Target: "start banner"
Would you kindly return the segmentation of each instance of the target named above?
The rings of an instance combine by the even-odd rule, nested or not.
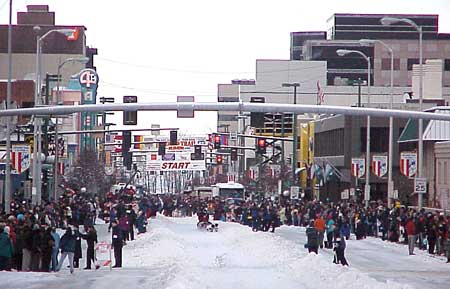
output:
[[[169,161],[157,160],[152,160],[147,162],[146,169],[150,171],[181,171],[185,170],[194,171],[199,171],[206,170],[205,160],[184,160],[186,161],[178,160]]]

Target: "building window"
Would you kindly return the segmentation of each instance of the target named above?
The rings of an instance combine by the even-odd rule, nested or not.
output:
[[[219,102],[239,102],[239,98],[237,97],[219,97]]]
[[[407,61],[407,70],[410,71],[413,69],[413,65],[415,64],[419,64],[419,59],[417,58],[408,58]],[[423,61],[424,63],[424,60]]]
[[[445,59],[444,62],[444,70],[446,71],[450,71],[450,59]]]
[[[378,153],[387,152],[388,150],[388,142],[385,140],[389,139],[389,132],[388,128],[382,127],[371,127],[370,132],[370,151],[374,153]],[[364,127],[360,129],[362,130],[360,135],[361,137],[360,141],[361,145],[361,153],[367,152],[366,151],[366,128]]]
[[[382,69],[383,70],[389,70],[390,72],[391,66],[391,59],[389,58],[383,58],[381,63]],[[400,70],[400,59],[396,58],[394,58],[394,70]]]
[[[236,121],[236,115],[223,115],[219,114],[218,116],[218,120],[219,122],[222,121]]]
[[[345,144],[344,135],[344,128],[339,129],[317,133],[314,138],[314,142],[315,154],[317,156],[333,156],[344,155]]]

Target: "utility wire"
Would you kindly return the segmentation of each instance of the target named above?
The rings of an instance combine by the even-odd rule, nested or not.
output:
[[[181,73],[205,74],[254,74],[256,71],[231,71],[227,72],[223,71],[214,71],[196,70],[180,69],[164,67],[153,66],[119,61],[112,59],[97,56],[96,59],[97,60],[123,65],[142,68],[145,69],[167,71]],[[259,71],[258,74],[272,73],[279,72],[291,72],[304,70],[317,68],[322,66],[321,64],[317,65],[306,66],[302,66],[301,68],[292,69],[288,68],[289,69],[273,70]]]

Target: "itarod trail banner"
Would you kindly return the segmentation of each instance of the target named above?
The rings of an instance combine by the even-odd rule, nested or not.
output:
[[[387,173],[387,167],[388,157],[385,155],[373,155],[372,158],[372,171],[376,176],[381,177],[385,176]]]
[[[415,176],[417,172],[417,153],[415,152],[401,152],[400,157],[400,170],[401,174],[405,175],[406,177],[411,178]]]
[[[356,177],[356,178],[360,178],[364,176],[365,172],[365,159],[363,158],[352,158],[351,163],[351,171],[352,175]]]

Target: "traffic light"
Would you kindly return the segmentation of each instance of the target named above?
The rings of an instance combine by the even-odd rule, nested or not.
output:
[[[223,163],[223,159],[222,155],[216,155],[216,164],[222,164]]]
[[[137,125],[137,111],[124,111],[123,114],[123,125]],[[137,103],[137,96],[124,96],[123,99],[123,103]]]
[[[214,135],[214,148],[216,149],[220,149],[221,147],[221,136],[219,135]]]
[[[130,152],[131,144],[131,131],[123,131],[122,134],[123,139],[122,142],[122,153],[124,166],[128,169],[126,170],[131,170],[132,164],[132,152]]]
[[[177,145],[178,141],[177,140],[177,131],[170,131],[170,145]]]
[[[260,154],[265,154],[266,152],[266,145],[267,147],[266,139],[262,138],[258,138],[257,141],[257,153]]]
[[[237,161],[238,159],[238,154],[237,149],[232,149],[231,152],[231,160],[233,161]]]
[[[158,146],[158,155],[165,155],[166,151],[166,143],[164,142],[160,142]]]

